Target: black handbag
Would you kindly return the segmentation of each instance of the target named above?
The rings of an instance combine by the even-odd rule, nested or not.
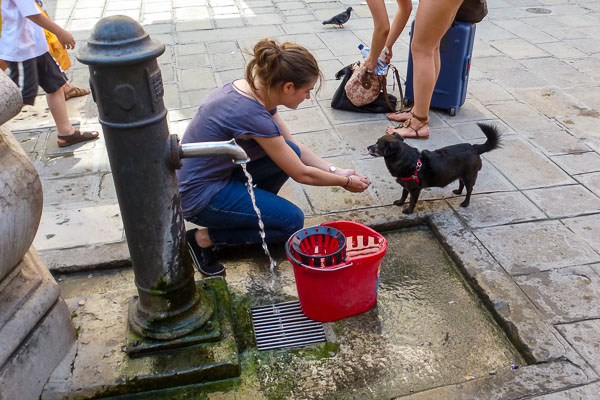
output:
[[[331,107],[335,109],[357,112],[364,113],[381,113],[392,112],[396,111],[397,97],[387,93],[386,85],[382,85],[382,89],[378,97],[371,103],[358,107],[353,104],[352,103],[347,96],[345,88],[346,84],[351,77],[354,70],[353,68],[354,64],[351,64],[338,71],[335,76],[337,80],[343,79],[342,80],[331,101]],[[400,98],[403,98],[398,72],[393,66],[390,66],[393,70],[399,86],[400,94]]]
[[[464,0],[457,13],[455,20],[472,23],[477,23],[483,20],[488,13],[487,5],[486,0]]]

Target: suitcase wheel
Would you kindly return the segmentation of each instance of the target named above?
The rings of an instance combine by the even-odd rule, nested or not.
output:
[[[456,108],[452,107],[453,108],[450,108],[449,112],[451,116],[455,116],[456,114]]]

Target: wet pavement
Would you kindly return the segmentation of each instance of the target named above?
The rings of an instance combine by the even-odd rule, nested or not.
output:
[[[104,15],[126,14],[142,22],[149,33],[168,47],[160,60],[171,133],[182,134],[200,102],[218,85],[242,76],[247,55],[242,52],[264,36],[301,43],[314,53],[327,81],[321,91],[296,110],[280,109],[282,117],[299,140],[336,165],[355,168],[374,182],[367,192],[355,195],[338,188],[302,186],[290,181],[281,192],[305,211],[308,225],[334,219],[348,219],[375,226],[399,228],[422,224],[429,226],[511,338],[523,349],[530,363],[510,376],[470,381],[413,394],[414,398],[473,398],[472,393],[485,393],[485,399],[539,396],[544,399],[592,398],[599,388],[600,356],[597,331],[600,319],[600,153],[600,4],[594,0],[488,0],[489,15],[477,28],[466,103],[454,117],[441,110],[431,113],[431,139],[408,142],[423,150],[461,142],[480,143],[484,138],[475,123],[491,122],[503,132],[503,147],[483,156],[483,165],[469,208],[458,207],[463,197],[451,194],[455,186],[424,191],[413,215],[407,216],[391,203],[399,197],[401,190],[386,170],[383,161],[366,156],[366,146],[375,142],[388,124],[383,115],[354,114],[330,109],[329,102],[338,84],[333,74],[359,57],[357,44],[370,41],[372,22],[366,4],[357,1],[187,0],[148,1],[56,0],[47,2],[52,17],[76,36],[79,48],[89,36],[91,27]],[[34,245],[54,274],[125,266],[129,256],[103,139],[63,149],[56,146],[56,132],[42,96],[3,126],[13,132],[35,164],[42,179],[45,198],[43,216]],[[67,101],[70,118],[83,129],[100,129],[95,105],[88,96]],[[409,37],[406,29],[393,49],[393,62],[405,77]],[[321,25],[321,21],[344,9],[350,4],[356,12],[343,29]],[[73,59],[74,67],[68,72],[74,85],[87,87],[88,69]],[[387,2],[388,12],[393,15],[396,4]],[[232,276],[227,284],[237,285]]]

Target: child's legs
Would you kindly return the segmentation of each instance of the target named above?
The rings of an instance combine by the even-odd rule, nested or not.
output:
[[[431,99],[440,69],[440,62],[439,47],[441,39],[447,31],[451,24],[462,1],[458,0],[421,0],[418,7],[415,22],[414,32],[411,47],[414,69],[413,82],[415,103],[413,109],[414,115],[423,116],[428,116]]]
[[[251,176],[256,187],[263,189],[276,194],[287,180],[290,177],[284,172],[274,163],[270,157],[266,156],[262,158],[251,162],[247,164],[247,169]],[[247,179],[243,172],[241,166],[234,171],[231,178],[245,183]],[[286,139],[286,143],[292,148],[299,158],[301,157],[301,151],[297,144]]]
[[[56,124],[59,136],[66,136],[73,133],[74,129],[69,120],[67,112],[63,89],[66,82],[65,76],[60,69],[56,62],[49,53],[47,53],[37,58],[39,81],[40,86],[44,89],[50,111]]]
[[[193,223],[208,228],[208,233],[213,244],[218,245],[261,243],[261,238],[259,234],[258,219],[245,185],[241,181],[231,180],[210,202],[208,206],[195,216],[189,219]],[[301,210],[292,203],[266,190],[255,188],[254,191],[257,205],[260,211],[265,230],[267,242],[281,242],[286,240],[295,232],[303,227],[304,221],[304,216]]]

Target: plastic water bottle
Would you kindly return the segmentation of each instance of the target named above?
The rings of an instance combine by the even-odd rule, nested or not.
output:
[[[377,63],[375,67],[374,72],[378,75],[382,75],[387,72],[388,66],[385,62],[385,57],[387,54],[388,50],[385,46],[380,56],[377,60]],[[370,51],[370,48],[361,43],[358,47],[364,59],[366,59]]]

